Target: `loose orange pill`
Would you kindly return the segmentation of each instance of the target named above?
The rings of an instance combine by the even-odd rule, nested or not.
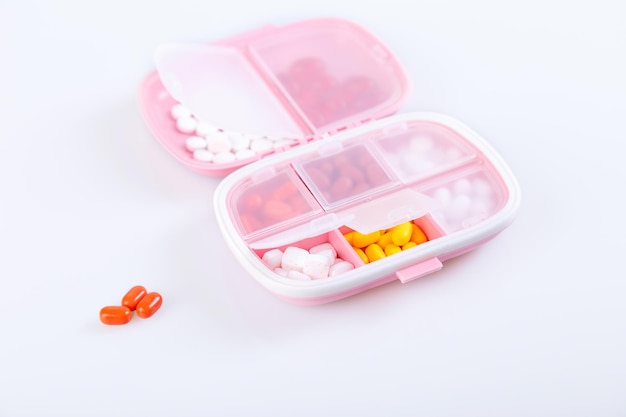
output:
[[[363,250],[359,248],[353,247],[356,253],[362,261],[366,264],[370,263],[369,262],[369,259]]]
[[[416,246],[418,245],[414,242],[409,242],[402,246],[402,249],[403,251],[411,248]]]
[[[132,316],[132,312],[129,307],[123,306],[105,306],[100,311],[100,319],[103,324],[110,325],[120,325],[127,324],[131,320]]]
[[[157,292],[150,292],[141,299],[137,305],[136,310],[136,314],[141,318],[148,318],[152,316],[160,307],[162,303],[162,299],[161,295]]]
[[[384,249],[385,254],[388,256],[390,256],[394,254],[399,253],[403,250],[402,249],[396,245],[392,243],[390,244],[388,244]]]
[[[121,302],[122,306],[128,307],[131,311],[135,310],[138,303],[147,293],[146,289],[142,286],[135,286],[129,290],[123,297]]]
[[[366,254],[370,262],[373,262],[381,259],[386,257],[386,255],[382,248],[381,248],[378,244],[374,243],[370,245],[365,249],[365,254]]]

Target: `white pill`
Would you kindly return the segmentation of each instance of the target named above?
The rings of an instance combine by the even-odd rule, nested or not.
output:
[[[349,262],[342,260],[341,261],[331,266],[329,272],[329,277],[337,276],[338,275],[348,271],[354,269],[354,265]]]
[[[284,252],[282,259],[281,266],[283,268],[297,271],[302,272],[306,259],[309,255],[309,252],[303,249],[296,247],[287,247]]]
[[[452,197],[452,193],[451,192],[448,188],[444,187],[439,187],[441,188],[436,189],[434,193],[433,192],[433,197],[441,203],[444,207],[448,205],[450,202]]]
[[[236,158],[234,153],[229,152],[221,152],[215,154],[214,161],[216,163],[227,163],[235,161]]]
[[[449,147],[445,152],[443,158],[445,161],[450,162],[455,161],[461,158],[462,154],[462,153],[458,148],[454,147]]]
[[[176,126],[179,131],[185,133],[191,133],[195,131],[195,128],[197,123],[196,119],[191,116],[185,116],[178,118],[176,122]]]
[[[310,281],[311,277],[301,272],[294,270],[289,270],[287,277],[295,280],[304,281]]]
[[[230,142],[233,150],[236,151],[242,150],[251,148],[250,147],[250,139],[244,136],[240,135],[230,135],[229,133]]]
[[[453,189],[456,194],[470,194],[472,190],[472,185],[469,180],[465,178],[461,178],[454,183],[453,188]]]
[[[186,107],[179,103],[179,104],[174,105],[171,109],[170,113],[171,115],[174,119],[178,119],[182,117],[191,117],[192,115],[190,110]]]
[[[251,158],[256,156],[257,154],[253,151],[249,149],[243,149],[235,152],[235,156],[237,160],[241,160]]]
[[[188,150],[192,152],[196,150],[202,149],[206,149],[207,145],[207,143],[205,139],[201,137],[197,136],[192,136],[188,138],[187,137],[185,145]]]
[[[273,149],[273,142],[267,139],[262,138],[260,139],[255,139],[251,140],[250,147],[250,149],[254,151],[255,152],[260,153],[268,151]]]
[[[218,131],[218,129],[214,126],[207,122],[203,121],[197,121],[195,131],[198,136],[206,137],[208,135],[214,132]]]
[[[446,211],[446,216],[449,217],[452,222],[456,222],[460,221],[467,216],[470,208],[472,204],[472,200],[467,195],[461,194],[455,197]]]
[[[205,149],[198,149],[193,152],[193,156],[196,160],[204,162],[210,162],[214,160],[215,155],[211,152]]]
[[[325,256],[330,260],[331,264],[334,262],[337,257],[337,253],[334,247],[329,243],[325,243],[313,247],[308,251],[312,254],[319,254]]]
[[[329,270],[331,263],[330,259],[326,256],[321,254],[310,254],[306,257],[302,272],[308,275],[313,279],[322,279],[328,277]]]
[[[286,269],[279,268],[275,268],[274,271],[275,273],[284,277],[287,277],[290,271]]]
[[[207,148],[212,152],[216,153],[227,152],[231,150],[231,144],[230,140],[227,135],[222,132],[215,132],[208,135],[206,141],[207,139]]]
[[[281,264],[283,253],[280,249],[272,249],[264,254],[262,258],[263,262],[271,269],[280,268]]]

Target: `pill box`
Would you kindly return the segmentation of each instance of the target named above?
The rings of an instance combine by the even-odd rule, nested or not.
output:
[[[171,154],[190,168],[205,175],[229,175],[221,181],[214,195],[214,211],[228,247],[250,275],[269,291],[289,302],[312,305],[341,299],[395,280],[406,283],[441,269],[444,261],[471,250],[496,236],[513,221],[520,201],[519,186],[507,165],[488,143],[462,122],[441,114],[417,112],[391,116],[406,98],[410,85],[401,64],[381,41],[360,26],[341,19],[314,19],[280,27],[272,26],[209,45],[163,45],[156,56],[158,70],[147,76],[139,90],[139,104],[150,130]],[[181,132],[170,112],[176,102],[188,107],[197,119],[206,122],[231,139],[244,137],[279,145],[267,147],[246,158],[226,161],[198,161],[184,144],[190,134]],[[409,231],[401,243],[397,231],[401,229]]]

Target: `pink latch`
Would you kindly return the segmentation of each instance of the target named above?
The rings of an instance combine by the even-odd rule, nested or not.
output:
[[[434,257],[421,262],[404,269],[397,271],[396,275],[402,283],[406,283],[422,277],[436,271],[440,270],[443,266],[440,260],[436,257]]]

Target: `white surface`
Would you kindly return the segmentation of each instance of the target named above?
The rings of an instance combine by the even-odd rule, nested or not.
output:
[[[626,76],[626,6],[622,0],[602,0],[591,3],[529,0],[518,5],[495,1],[339,2],[333,0],[181,2],[0,2],[0,298],[0,416],[418,416],[626,416],[626,277],[623,262],[626,245],[625,154]],[[524,197],[517,221],[494,241],[472,253],[446,263],[440,272],[406,285],[395,283],[331,305],[305,309],[280,302],[246,275],[222,243],[211,210],[211,199],[218,180],[193,174],[168,155],[149,134],[137,110],[135,92],[141,78],[152,69],[151,53],[160,42],[210,40],[268,24],[329,15],[351,18],[377,33],[404,62],[414,82],[414,93],[402,110],[433,110],[457,117],[482,134],[507,160],[520,182]],[[121,327],[105,327],[97,321],[100,307],[114,303],[135,283],[163,293],[164,305],[154,317]]]

